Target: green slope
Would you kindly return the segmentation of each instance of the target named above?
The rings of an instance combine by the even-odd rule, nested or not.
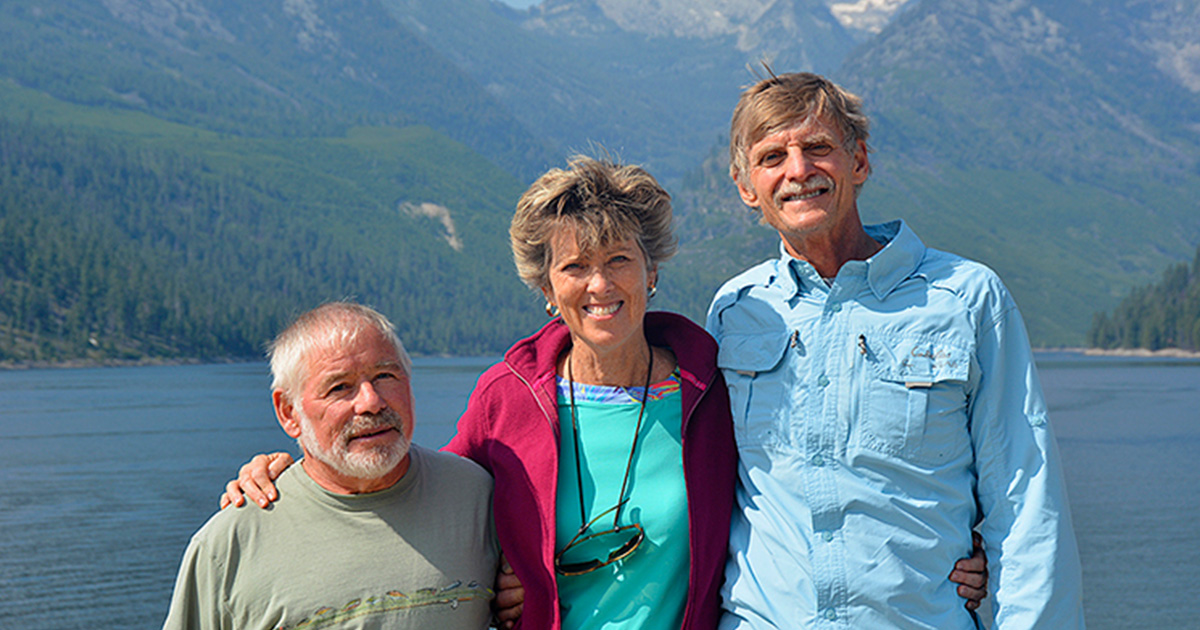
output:
[[[351,125],[392,126],[427,125],[466,145],[522,179],[532,178],[553,158],[548,146],[516,120],[477,82],[395,20],[375,0],[349,0],[333,4],[263,4],[251,6],[230,0],[204,0],[181,10],[136,0],[102,3],[83,0],[19,1],[0,4],[0,76],[79,105],[136,111],[194,127],[247,136],[325,136],[341,134]]]
[[[409,348],[418,353],[494,353],[540,322],[538,307],[507,264],[506,228],[520,182],[463,146],[425,127],[396,128],[358,127],[337,138],[248,138],[214,133],[129,111],[79,107],[6,83],[0,87],[0,299],[0,362],[260,356],[263,343],[292,315],[326,300],[350,297],[375,305],[394,318]],[[445,208],[454,228],[453,241],[443,220],[411,211],[423,203]]]
[[[1200,231],[1196,218],[1177,212],[1160,212],[1159,208],[1186,208],[1200,192],[1200,177],[1184,181],[1158,197],[1111,190],[1093,183],[1054,180],[1043,173],[980,168],[966,169],[943,169],[931,174],[905,164],[881,159],[860,203],[866,221],[904,217],[930,246],[954,252],[983,262],[996,270],[1014,295],[1026,318],[1032,342],[1037,346],[1082,346],[1095,312],[1109,309],[1133,287],[1151,279],[1167,264],[1193,248]]]

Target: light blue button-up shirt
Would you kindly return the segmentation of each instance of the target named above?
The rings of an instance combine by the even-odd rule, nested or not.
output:
[[[718,361],[729,386],[739,452],[738,506],[732,524],[721,628],[921,628],[948,630],[978,627],[948,578],[956,560],[971,554],[971,529],[979,523],[987,546],[997,628],[1083,629],[1080,567],[1058,454],[1022,319],[1008,291],[992,271],[980,264],[927,247],[900,221],[866,228],[885,247],[869,260],[847,262],[830,285],[809,264],[785,254],[746,271],[720,288],[709,311],[708,328],[720,345]]]

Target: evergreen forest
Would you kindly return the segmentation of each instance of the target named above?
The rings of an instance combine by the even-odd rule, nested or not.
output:
[[[419,354],[483,354],[499,352],[519,336],[533,331],[544,316],[511,268],[477,262],[503,260],[510,207],[520,189],[514,179],[427,128],[351,130],[345,138],[268,141],[210,135],[156,144],[115,135],[0,118],[0,365],[192,359],[205,360],[260,358],[266,342],[294,315],[327,300],[350,298],[371,304],[392,317],[410,350]],[[404,210],[431,201],[450,208],[471,207],[472,212],[453,213],[453,236],[436,219]],[[473,193],[449,188],[439,173],[446,164],[458,164],[481,189]]]
[[[1175,348],[1192,351],[1200,351],[1200,246],[1189,269],[1188,263],[1178,263],[1165,270],[1159,283],[1135,289],[1111,313],[1097,313],[1088,334],[1089,345],[1103,349],[1127,349],[1138,348],[1152,350]]]
[[[646,167],[673,193],[680,254],[664,265],[653,308],[676,311],[701,322],[714,289],[738,271],[778,254],[778,235],[744,207],[729,179],[725,131],[737,94],[765,54],[781,69],[823,71],[862,96],[872,119],[872,176],[859,205],[868,223],[903,218],[928,245],[978,260],[995,268],[1020,304],[1034,347],[1198,347],[1195,266],[1172,267],[1159,285],[1133,290],[1189,256],[1200,240],[1200,73],[1172,56],[1192,50],[1200,24],[1188,2],[1116,3],[1097,13],[1092,2],[915,2],[876,34],[842,32],[826,3],[777,2],[787,19],[772,11],[714,35],[689,17],[678,24],[636,18],[679,3],[552,2],[521,12],[487,0],[358,0],[253,4],[220,0],[189,2],[29,0],[0,4],[0,367],[261,358],[264,344],[292,316],[327,300],[351,298],[389,314],[414,354],[495,355],[546,321],[540,298],[517,281],[506,232],[516,200],[529,181],[573,154],[603,152]],[[1030,24],[1058,24],[1043,33]]]

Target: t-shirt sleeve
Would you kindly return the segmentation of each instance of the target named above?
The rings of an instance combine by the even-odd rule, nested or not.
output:
[[[220,571],[200,536],[194,536],[185,552],[177,578],[164,630],[215,630],[232,628],[232,624],[223,604],[225,598],[221,592],[223,581],[219,575]]]

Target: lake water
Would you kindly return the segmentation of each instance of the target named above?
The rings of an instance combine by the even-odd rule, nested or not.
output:
[[[179,559],[189,537],[214,510],[223,484],[252,453],[295,448],[275,422],[267,391],[269,378],[264,364],[0,371],[0,629],[160,628],[168,604]],[[1049,352],[1038,359],[1065,467],[1084,570],[1086,611],[1092,630],[1151,630],[1200,625],[1200,397],[1200,361],[1096,358]],[[418,419],[415,441],[436,448],[448,441],[473,383],[490,359],[417,359],[414,374]]]

